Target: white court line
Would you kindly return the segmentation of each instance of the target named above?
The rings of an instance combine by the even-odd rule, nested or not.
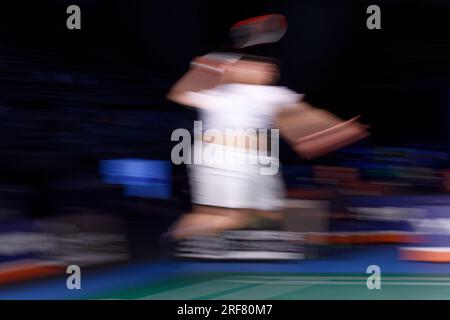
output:
[[[367,277],[337,276],[249,276],[243,275],[241,276],[235,276],[233,280],[241,278],[246,279],[253,279],[276,280],[300,280],[298,281],[305,280],[362,280],[366,281]],[[405,280],[422,281],[420,280],[427,281],[450,281],[450,277],[434,277],[432,276],[428,277],[424,276],[420,277],[396,277],[382,276],[382,280]]]
[[[253,287],[247,288],[237,291],[233,292],[213,298],[212,300],[222,300],[220,299],[228,300],[249,299],[256,300],[260,300],[269,299],[273,297],[289,293],[295,291],[307,288],[314,286],[315,285],[298,285],[294,287],[279,283],[278,281],[275,281],[266,283]]]
[[[319,285],[323,284],[330,285],[357,285],[366,286],[366,282],[348,281],[327,281],[301,280],[297,281],[278,281],[275,283],[279,284],[295,286],[296,285],[303,285],[307,284],[314,285]],[[450,282],[403,282],[385,281],[381,280],[381,285],[400,286],[450,286]],[[269,281],[265,283],[260,281],[250,280],[223,280],[219,279],[216,281],[232,282],[236,283],[249,284],[270,284],[271,282]]]
[[[225,277],[174,289],[141,297],[140,300],[157,299],[167,299],[171,300],[184,299],[193,299],[212,294],[219,294],[215,299],[232,299],[245,298],[241,295],[248,296],[257,297],[257,299],[263,299],[318,285],[327,285],[340,286],[345,285],[362,286],[366,287],[366,277],[351,277],[347,276],[323,277],[294,276],[290,277],[250,276],[236,276],[234,277]],[[382,277],[381,286],[450,286],[450,277]],[[252,283],[256,287],[238,289]],[[235,291],[221,295],[220,293],[231,289]],[[392,280],[416,280],[414,281],[390,281]],[[356,280],[354,281],[335,281],[337,280]],[[264,280],[255,280],[259,278]],[[421,279],[425,281],[417,281]],[[433,280],[437,282],[429,281]]]
[[[245,284],[232,282],[228,282],[217,281],[218,279],[208,281],[194,284],[162,292],[149,295],[139,298],[139,300],[159,299],[164,300],[185,300],[198,298],[203,296],[217,293],[245,286]]]

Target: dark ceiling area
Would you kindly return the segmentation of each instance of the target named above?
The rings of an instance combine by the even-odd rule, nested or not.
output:
[[[34,2],[18,0],[2,2],[0,25],[0,100],[11,106],[27,107],[50,106],[56,108],[61,101],[76,105],[91,104],[105,108],[143,108],[147,110],[180,110],[165,100],[165,94],[171,85],[187,68],[192,57],[222,48],[227,42],[227,33],[230,26],[238,20],[266,13],[282,13],[287,17],[289,25],[288,31],[283,40],[267,49],[270,54],[280,59],[282,68],[282,84],[304,93],[310,102],[346,117],[362,114],[364,120],[373,127],[372,141],[377,144],[431,143],[446,144],[448,133],[448,90],[450,86],[450,41],[448,35],[450,28],[450,4],[445,1],[421,1],[384,0],[375,2],[381,9],[382,30],[370,30],[366,29],[366,7],[373,3],[369,1],[293,0],[269,1],[209,1],[203,0],[133,1],[65,1],[47,0]],[[66,25],[66,7],[75,3],[81,7],[82,30],[67,30]]]

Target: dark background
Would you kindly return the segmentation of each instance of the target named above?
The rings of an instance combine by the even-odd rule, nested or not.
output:
[[[3,1],[1,5],[0,66],[1,75],[0,98],[7,106],[32,109],[57,107],[58,103],[76,104],[91,109],[92,105],[112,108],[179,111],[164,100],[164,95],[172,83],[187,69],[188,63],[193,56],[220,48],[226,41],[227,30],[237,20],[272,12],[286,14],[290,28],[284,39],[273,48],[273,54],[281,59],[283,68],[283,84],[306,94],[310,101],[345,116],[363,113],[365,121],[372,125],[372,142],[378,144],[433,143],[447,144],[448,94],[450,75],[450,3],[444,0],[380,1],[283,0],[279,1],[184,1],[180,0],[160,1],[24,1],[14,1]],[[82,12],[82,30],[71,31],[66,28],[66,7],[71,4],[80,5]],[[366,7],[371,4],[380,5],[382,13],[382,30],[367,30],[366,25]]]
[[[1,1],[0,8],[0,138],[0,182],[29,186],[37,192],[32,212],[51,212],[56,181],[75,178],[98,179],[98,160],[132,157],[169,159],[171,146],[170,135],[173,129],[181,127],[191,128],[196,113],[168,102],[164,97],[171,85],[185,72],[192,57],[219,49],[227,42],[227,31],[234,22],[260,14],[281,13],[287,16],[289,28],[285,37],[269,51],[282,61],[282,84],[306,94],[307,100],[346,119],[362,113],[364,122],[371,125],[371,137],[362,143],[367,146],[412,146],[447,152],[448,142],[450,67],[450,2],[442,0],[398,0],[368,1],[300,0],[218,1],[194,0],[138,1],[52,0],[30,1]],[[82,30],[67,30],[66,25],[66,7],[74,3],[81,7]],[[366,25],[366,7],[374,3],[381,7],[382,30],[367,30]],[[282,155],[284,162],[298,163],[300,159],[284,148]],[[176,167],[174,172],[183,175],[183,168]],[[84,194],[72,201],[87,200]],[[105,201],[112,198],[110,193],[105,193]],[[97,205],[100,194],[91,204]]]

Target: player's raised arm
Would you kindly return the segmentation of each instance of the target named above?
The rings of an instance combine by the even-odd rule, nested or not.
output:
[[[221,82],[226,62],[210,58],[209,55],[200,57],[195,58],[191,63],[191,67],[187,73],[179,80],[175,84],[168,93],[167,98],[172,101],[181,104],[193,107],[202,107],[197,104],[197,99],[192,99],[192,94],[200,91],[210,89],[216,86]]]
[[[291,145],[293,149],[303,157],[309,159],[315,158],[321,156],[358,141],[368,136],[367,126],[360,124],[357,120],[359,116],[346,121],[323,109],[316,108],[304,101],[300,101],[296,105],[285,108],[278,114],[277,120],[277,124],[281,134]]]

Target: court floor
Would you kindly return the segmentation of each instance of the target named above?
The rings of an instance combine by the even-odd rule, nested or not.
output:
[[[330,274],[300,275],[260,274],[215,274],[211,275],[188,275],[147,286],[143,286],[115,293],[93,297],[99,299],[133,299],[156,300],[212,300],[216,299],[235,300],[254,300],[275,299],[290,300],[325,299],[370,299],[450,299],[450,276],[410,275],[384,275],[380,290],[368,290],[366,283],[367,276],[355,274],[334,275]]]
[[[62,277],[0,289],[0,299],[171,299],[205,300],[212,299],[242,300],[251,299],[428,299],[450,299],[450,264],[407,262],[399,260],[396,246],[376,246],[355,248],[326,259],[289,262],[242,262],[238,263],[224,262],[155,261],[118,266],[82,273],[82,290],[68,290],[66,286],[66,277]],[[371,290],[367,289],[367,266],[377,264],[381,270],[381,290]]]

